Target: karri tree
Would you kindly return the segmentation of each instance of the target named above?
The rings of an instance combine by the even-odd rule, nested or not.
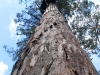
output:
[[[60,12],[61,12],[68,22],[71,29],[77,38],[79,42],[82,47],[88,54],[88,55],[93,54],[99,54],[100,50],[99,43],[100,45],[100,35],[99,37],[100,33],[100,10],[99,12],[100,8],[99,5],[95,5],[93,2],[86,0],[81,0],[83,1],[77,0],[56,0],[56,5],[58,8]],[[17,17],[14,21],[18,24],[20,25],[18,26],[17,27],[17,35],[24,37],[20,39],[19,39],[17,43],[17,47],[19,48],[16,49],[7,47],[6,44],[4,47],[9,54],[13,54],[12,55],[13,60],[18,60],[20,57],[20,55],[22,51],[26,46],[26,44],[31,36],[33,33],[34,35],[34,31],[38,24],[40,20],[42,15],[40,11],[44,12],[42,11],[45,11],[40,9],[41,1],[43,0],[19,0],[26,4],[26,9],[21,12],[22,13],[17,13]]]
[[[43,0],[43,1],[41,5],[40,9],[43,15],[34,32],[34,33],[28,41],[25,47],[21,52],[20,57],[15,64],[12,71],[11,75],[98,75],[97,71],[96,70],[90,60],[88,56],[81,47],[78,41],[71,30],[71,29],[68,25],[67,21],[66,20],[63,16],[59,11],[55,4],[56,2],[56,0]]]

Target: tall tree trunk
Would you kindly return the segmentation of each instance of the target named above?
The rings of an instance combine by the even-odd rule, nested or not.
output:
[[[80,46],[80,45],[72,32],[65,19],[62,15],[58,10],[55,4],[50,4],[47,8],[43,15],[38,27],[36,29],[34,34],[30,39],[28,42],[26,47],[23,51],[20,58],[15,64],[12,71],[11,75],[98,75],[96,70],[90,60],[86,53],[84,52]]]

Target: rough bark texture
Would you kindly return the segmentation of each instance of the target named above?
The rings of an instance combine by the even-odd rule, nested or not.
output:
[[[82,49],[76,38],[72,32],[65,19],[62,15],[58,10],[56,6],[52,4],[50,4],[43,15],[38,27],[36,28],[35,33],[30,39],[27,44],[27,45],[26,49],[22,51],[21,57],[15,64],[12,71],[11,75],[98,75],[96,70],[91,62],[89,58],[86,54]]]

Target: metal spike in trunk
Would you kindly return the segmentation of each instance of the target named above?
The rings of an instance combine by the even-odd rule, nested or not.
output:
[[[41,20],[40,23],[42,25],[37,26],[37,27],[34,34],[30,39],[27,44],[25,51],[24,49],[23,51],[20,58],[16,63],[13,68],[11,75],[98,75],[96,70],[90,60],[86,53],[84,52],[80,46],[80,45],[72,32],[70,28],[66,22],[65,18],[62,15],[58,10],[55,4],[50,3],[43,15]]]

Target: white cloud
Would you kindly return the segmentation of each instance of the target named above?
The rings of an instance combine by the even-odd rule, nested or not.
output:
[[[88,1],[92,1],[96,4],[99,4],[100,6],[100,0],[90,0]]]
[[[10,37],[12,39],[16,39],[16,40],[20,38],[20,34],[18,37],[16,34],[16,29],[18,25],[17,23],[16,25],[13,19],[11,19],[11,23],[9,25]]]
[[[7,0],[7,2],[9,5],[12,1],[13,0]]]
[[[100,5],[100,0],[93,0],[93,2]]]
[[[17,3],[18,5],[19,1],[20,0],[7,0],[7,2],[8,4]]]
[[[19,3],[19,0],[14,0],[14,3]]]
[[[4,74],[8,69],[8,65],[4,64],[1,60],[0,62],[0,75],[4,75]]]
[[[14,37],[16,34],[16,28],[17,26],[13,20],[12,18],[11,20],[11,24],[10,22],[9,28],[11,35],[10,37],[13,38],[14,38]]]

